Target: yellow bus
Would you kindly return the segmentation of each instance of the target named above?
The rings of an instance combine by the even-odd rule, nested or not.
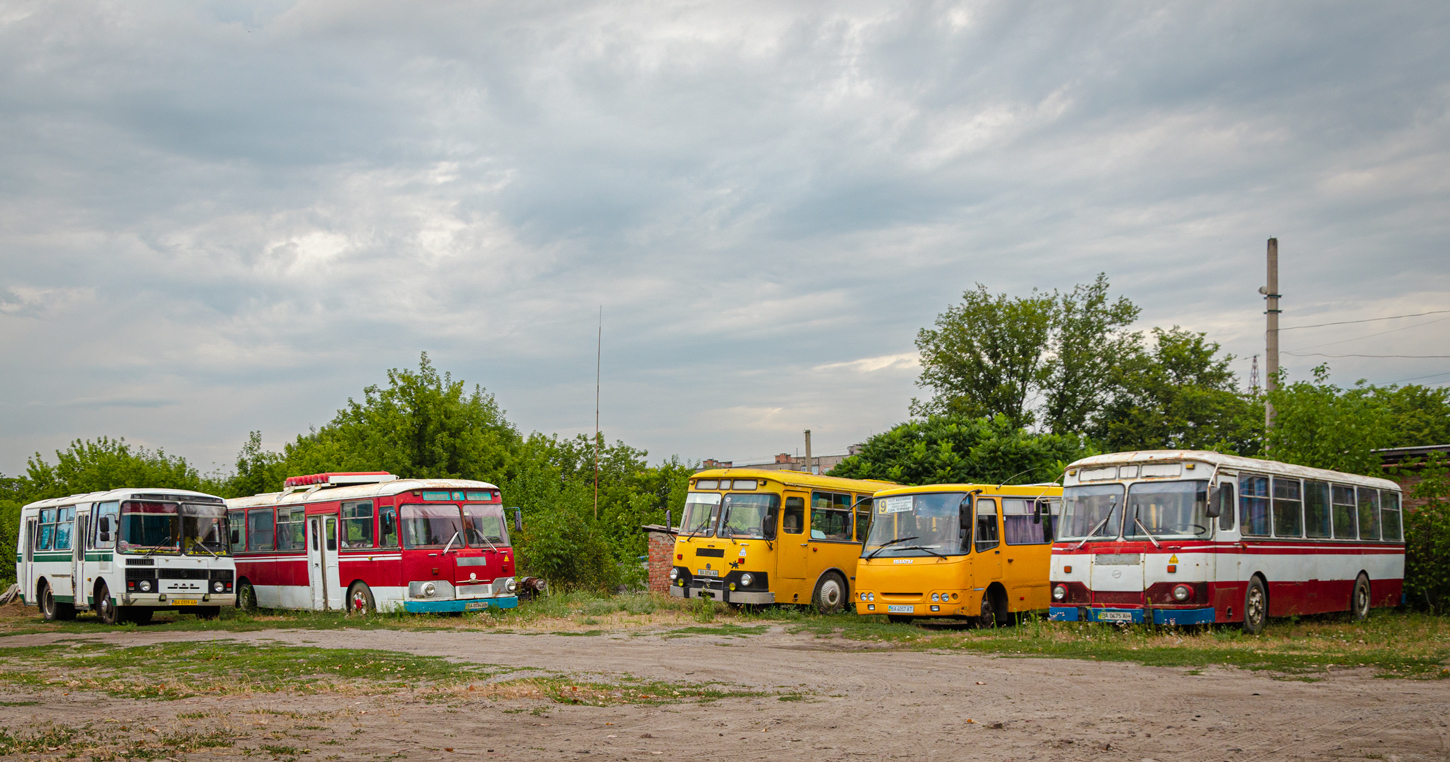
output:
[[[903,622],[920,617],[975,618],[986,627],[1004,623],[1020,612],[1046,609],[1050,606],[1049,568],[1055,521],[1060,512],[1062,488],[1056,484],[1016,486],[969,484],[946,484],[886,489],[875,494],[871,510],[873,519],[856,568],[856,605],[859,615],[887,615],[892,621]]]
[[[754,469],[711,469],[692,475],[682,520],[676,532],[670,591],[675,598],[709,598],[734,604],[811,604],[824,614],[843,611],[851,599],[857,560],[871,520],[869,498],[892,483],[818,476],[801,472]]]

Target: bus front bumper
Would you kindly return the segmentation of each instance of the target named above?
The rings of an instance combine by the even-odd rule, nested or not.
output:
[[[1139,624],[1145,622],[1147,615],[1144,609],[1079,606],[1050,606],[1049,611],[1049,619],[1055,621],[1103,622],[1118,624]],[[1151,610],[1152,623],[1159,625],[1186,625],[1209,624],[1216,622],[1215,609],[1211,607],[1174,609],[1156,608]]]
[[[222,593],[192,594],[125,593],[119,596],[118,604],[128,606],[142,606],[160,608],[172,608],[183,611],[192,606],[211,607],[234,607],[237,598],[231,591]],[[87,598],[91,606],[95,604]]]
[[[688,599],[695,598],[708,598],[734,604],[775,604],[774,592],[768,591],[755,591],[727,590],[723,582],[711,580],[707,581],[696,580],[694,584],[686,586],[677,583],[670,586],[670,593],[672,597]]]
[[[517,607],[519,599],[515,596],[479,599],[405,600],[404,605],[405,611],[411,613],[442,613],[480,611],[491,608],[509,609]]]

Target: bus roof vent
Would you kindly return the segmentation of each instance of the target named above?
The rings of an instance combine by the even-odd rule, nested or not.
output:
[[[397,480],[396,476],[384,471],[374,472],[332,472],[300,476],[287,477],[283,487],[292,488],[309,486],[322,487],[382,483]]]

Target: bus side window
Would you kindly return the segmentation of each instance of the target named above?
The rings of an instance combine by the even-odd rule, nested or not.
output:
[[[75,507],[65,507],[57,509],[54,545],[54,550],[71,550],[71,542],[75,511]]]
[[[373,505],[371,501],[343,502],[341,509],[343,548],[368,548],[373,547]]]
[[[862,498],[856,509],[855,524],[855,541],[864,543],[869,533],[870,524],[872,519],[872,513],[873,499],[868,496]]]
[[[976,541],[976,551],[981,552],[997,547],[999,543],[996,500],[979,498],[975,500],[977,516]]]
[[[274,522],[273,511],[270,507],[249,511],[247,515],[248,525],[247,529],[248,549],[255,551],[267,551],[274,550]]]
[[[1234,527],[1236,510],[1234,492],[1234,484],[1230,481],[1225,481],[1220,483],[1218,494],[1219,506],[1218,528],[1223,531],[1231,531]]]
[[[1311,538],[1327,538],[1331,536],[1331,515],[1330,486],[1327,482],[1310,480],[1305,480],[1305,535]]]
[[[379,509],[379,547],[398,548],[398,539],[396,517],[396,509],[390,505]]]
[[[1335,539],[1357,539],[1358,535],[1356,519],[1356,510],[1355,492],[1354,487],[1334,485],[1332,489],[1333,515],[1333,534]]]
[[[1269,477],[1244,474],[1239,477],[1240,521],[1240,530],[1243,535],[1270,536],[1269,485]]]
[[[228,513],[229,543],[231,552],[235,554],[246,550],[246,528],[244,511],[232,511]]]
[[[119,502],[107,502],[98,504],[93,514],[94,533],[91,547],[97,549],[109,549],[114,547],[119,511]]]
[[[1360,487],[1358,493],[1359,531],[1361,540],[1380,540],[1380,517],[1378,501],[1378,490]]]
[[[805,501],[803,497],[793,496],[786,498],[782,521],[782,531],[787,534],[800,534],[804,531],[805,523]]]
[[[1383,540],[1397,542],[1402,540],[1402,524],[1400,502],[1400,494],[1395,492],[1387,491],[1380,492],[1381,500],[1381,510],[1383,533]]]

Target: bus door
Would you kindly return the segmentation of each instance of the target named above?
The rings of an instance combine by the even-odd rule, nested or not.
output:
[[[856,560],[860,555],[860,546],[854,544],[852,536],[852,502],[850,494],[829,493],[816,491],[811,494],[810,529],[807,539],[809,551],[806,555],[807,579],[813,583],[827,569],[833,568],[841,570],[849,576],[854,576]]]
[[[977,497],[974,502],[976,520],[974,544],[977,557],[973,565],[973,588],[985,588],[993,582],[1002,579],[1002,560],[997,500],[993,498],[985,498]]]
[[[307,555],[312,608],[316,610],[327,610],[341,607],[342,601],[338,590],[337,519],[335,513],[307,516]]]
[[[73,605],[81,608],[87,604],[86,594],[89,589],[85,566],[86,552],[89,546],[88,528],[90,514],[88,510],[78,507],[73,530],[73,538],[72,542],[73,554],[71,574],[72,585]]]
[[[784,493],[784,506],[781,512],[781,526],[777,542],[777,574],[780,578],[781,588],[776,600],[783,602],[797,602],[785,598],[786,590],[792,591],[799,595],[798,590],[804,580],[807,567],[808,544],[808,517],[806,509],[807,497],[803,494]]]
[[[26,521],[24,549],[21,573],[18,580],[21,585],[22,596],[33,605],[37,603],[34,586],[34,552],[37,536],[37,518],[33,516]]]

